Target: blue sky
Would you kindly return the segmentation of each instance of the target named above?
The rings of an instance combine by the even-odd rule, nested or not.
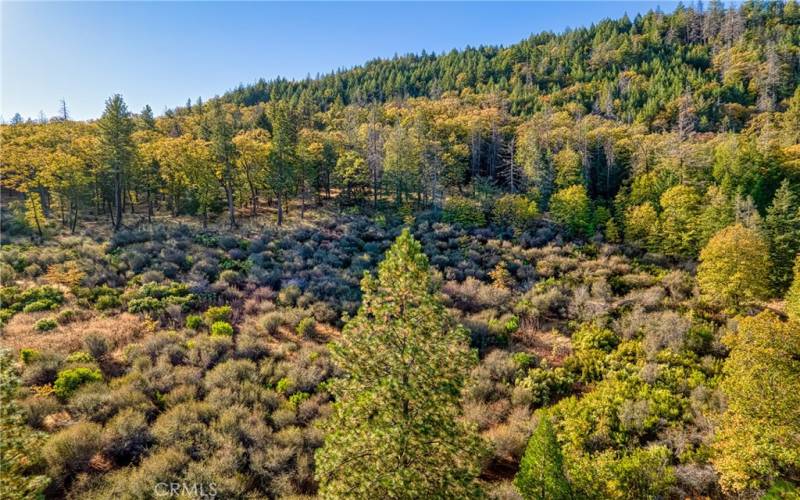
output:
[[[56,115],[59,99],[64,98],[73,118],[84,119],[100,116],[105,98],[114,93],[121,93],[135,112],[149,103],[157,113],[200,96],[208,98],[246,82],[277,77],[299,78],[359,64],[371,58],[423,51],[440,52],[469,45],[509,45],[542,30],[562,31],[566,27],[579,27],[606,18],[646,11],[659,5],[665,12],[674,9],[674,2],[626,2],[444,3],[214,3],[210,2],[138,3],[54,3],[10,2],[0,1],[1,29],[1,60],[0,114],[7,120],[17,111],[24,116]]]

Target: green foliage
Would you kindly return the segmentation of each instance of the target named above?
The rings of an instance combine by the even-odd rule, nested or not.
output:
[[[551,198],[549,211],[553,221],[564,226],[568,234],[574,236],[590,236],[594,229],[593,224],[591,201],[588,196],[585,188],[581,185],[574,185],[556,192]]]
[[[700,263],[697,274],[697,280],[706,299],[730,307],[738,307],[746,303],[767,298],[769,291],[769,279],[770,265],[768,247],[757,232],[737,224],[722,230],[712,238],[700,254]]]
[[[794,278],[791,286],[787,292],[786,297],[786,310],[788,315],[798,321],[800,321],[800,254],[795,258],[794,273]]]
[[[625,224],[624,229],[625,241],[631,244],[653,251],[657,250],[659,246],[659,224],[658,215],[655,209],[651,203],[647,202],[643,204],[631,207],[625,212]]]
[[[206,310],[203,315],[204,320],[207,325],[211,325],[217,322],[230,321],[232,314],[232,310],[230,306],[226,305],[225,306],[211,307]],[[188,318],[187,316],[187,326],[188,324]]]
[[[69,363],[91,363],[95,361],[94,357],[90,354],[82,351],[76,351],[67,356],[65,361]]]
[[[52,330],[57,328],[58,324],[56,320],[51,318],[44,318],[37,321],[34,326],[35,329],[40,332],[44,332]]]
[[[33,287],[22,291],[18,286],[9,286],[0,288],[0,307],[3,312],[2,320],[6,321],[18,312],[36,312],[57,309],[64,301],[64,294],[59,290],[51,286]]]
[[[26,365],[39,358],[40,354],[37,350],[29,348],[22,348],[19,353],[20,361]]]
[[[211,325],[210,332],[212,336],[232,336],[234,332],[233,328],[228,322],[222,321],[216,321]]]
[[[565,475],[562,452],[551,423],[546,413],[540,413],[539,422],[533,434],[530,438],[520,464],[520,469],[513,481],[525,500],[566,500],[572,498],[571,487]]]
[[[162,301],[153,297],[143,297],[130,300],[128,303],[128,312],[133,313],[156,313],[161,311],[165,307]]]
[[[300,336],[305,337],[309,337],[314,335],[316,331],[316,320],[312,317],[305,317],[298,323],[297,328],[297,332]]]
[[[203,317],[199,315],[188,315],[185,320],[187,327],[193,330],[198,330],[203,327],[204,323]]]
[[[660,215],[660,227],[659,234],[661,238],[660,247],[664,253],[680,256],[692,256],[697,253],[700,236],[700,231],[698,225],[700,206],[700,199],[694,189],[685,185],[678,185],[669,189],[662,194],[660,200],[662,211]]]
[[[800,368],[797,361],[800,350],[800,325],[795,321],[783,322],[770,312],[763,312],[756,316],[739,320],[737,331],[727,335],[725,341],[731,350],[724,367],[725,376],[720,386],[727,397],[727,407],[716,435],[714,465],[720,476],[720,483],[724,490],[732,494],[763,489],[779,478],[791,480],[800,468],[800,391]]]
[[[24,412],[15,399],[20,380],[14,369],[12,355],[3,349],[0,353],[0,437],[0,462],[2,469],[0,476],[0,490],[5,498],[15,499],[38,498],[42,496],[44,489],[50,480],[36,471],[39,460],[38,453],[44,440],[44,435],[31,429],[26,425]]]
[[[127,291],[123,298],[127,300],[127,308],[129,313],[159,314],[166,309],[167,305],[179,305],[183,309],[189,308],[194,300],[194,296],[188,292],[187,284],[174,282],[166,284],[151,282],[143,285],[137,290]]]
[[[63,370],[59,372],[56,380],[53,385],[54,392],[60,399],[67,399],[81,386],[88,383],[98,381],[102,381],[103,377],[99,370],[85,367],[77,367]]]
[[[529,200],[527,197],[520,195],[507,194],[496,200],[492,212],[492,219],[494,223],[503,226],[509,226],[519,231],[523,231],[532,225],[539,214],[538,209],[538,203],[534,200]]]
[[[614,332],[608,329],[599,327],[596,323],[587,323],[582,325],[572,336],[572,342],[574,347],[580,350],[597,349],[606,352],[611,352],[619,343],[620,339]]]
[[[465,197],[450,197],[445,202],[442,216],[442,220],[449,223],[458,224],[468,228],[475,227],[479,227],[485,225],[485,219],[483,209],[480,203]]]
[[[527,392],[527,398],[531,405],[535,407],[545,406],[554,402],[559,398],[566,395],[571,391],[574,381],[572,375],[563,368],[557,367],[553,369],[544,366],[530,369],[525,377],[521,379],[517,382],[517,386]]]
[[[785,179],[776,193],[764,219],[764,228],[770,251],[770,258],[772,266],[771,281],[773,290],[779,294],[784,292],[791,284],[795,257],[800,253],[800,204],[796,196],[791,190],[788,179]]]
[[[570,148],[565,148],[554,155],[553,160],[555,168],[555,186],[559,189],[563,189],[575,185],[583,184],[582,160],[579,154]]]
[[[119,298],[115,296],[109,295],[103,295],[98,297],[97,301],[95,303],[95,307],[100,311],[104,311],[108,310],[113,309],[120,306],[121,302]]]
[[[368,273],[362,281],[363,301],[357,315],[347,323],[340,341],[331,348],[334,360],[347,376],[330,387],[336,398],[333,411],[325,426],[327,433],[324,447],[317,452],[316,476],[320,482],[320,495],[365,498],[394,495],[401,491],[405,497],[468,497],[479,493],[476,479],[479,472],[482,446],[474,431],[459,421],[460,392],[475,361],[463,329],[454,324],[434,295],[428,262],[419,245],[406,229],[390,249],[379,267],[377,279]]]

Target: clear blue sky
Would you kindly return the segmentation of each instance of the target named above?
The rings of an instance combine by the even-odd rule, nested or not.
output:
[[[36,118],[41,110],[48,116],[56,115],[59,99],[64,98],[74,119],[96,118],[102,112],[104,100],[113,93],[121,93],[134,112],[149,103],[157,113],[200,96],[207,98],[224,92],[240,84],[282,76],[294,79],[364,63],[367,59],[421,51],[440,52],[469,45],[509,45],[539,31],[582,26],[605,18],[644,12],[659,5],[665,12],[674,9],[673,1],[651,2],[422,3],[214,3],[206,2],[148,3],[21,3],[2,1],[0,5],[2,41],[0,114],[7,120],[16,112]]]

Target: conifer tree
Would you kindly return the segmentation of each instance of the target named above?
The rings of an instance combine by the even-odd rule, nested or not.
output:
[[[794,193],[790,190],[788,180],[784,180],[774,197],[771,205],[768,209],[763,226],[769,242],[772,267],[771,280],[774,290],[781,293],[790,285],[792,278],[792,271],[795,257],[800,251],[800,206]]]
[[[210,127],[211,135],[211,148],[218,166],[217,171],[217,176],[225,192],[229,218],[229,224],[232,229],[237,226],[235,215],[234,195],[236,188],[236,177],[235,172],[237,151],[233,140],[234,132],[219,101],[214,101],[214,106],[212,111]]]
[[[324,447],[317,452],[316,463],[321,496],[331,498],[472,498],[480,493],[476,481],[483,449],[476,431],[460,422],[460,392],[476,359],[469,347],[466,331],[452,321],[436,294],[432,281],[427,258],[408,230],[404,230],[380,264],[377,277],[367,273],[362,281],[363,301],[357,315],[347,323],[340,341],[332,347],[333,358],[345,375],[331,386],[336,402],[331,416],[324,426],[328,432]]]
[[[562,452],[549,418],[546,414],[542,413],[537,426],[527,445],[525,453],[520,464],[520,469],[515,478],[514,482],[525,500],[558,500],[571,498],[571,492],[570,485],[564,473],[563,458]]]
[[[117,231],[122,228],[125,193],[128,180],[135,156],[135,145],[132,136],[134,125],[126,105],[121,95],[115,94],[106,101],[106,108],[98,123],[100,131],[103,156],[106,165],[110,174],[113,193],[113,210],[112,214],[113,230]]]

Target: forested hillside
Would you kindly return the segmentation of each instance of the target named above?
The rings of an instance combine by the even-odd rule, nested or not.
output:
[[[151,498],[163,484],[195,485],[183,495],[246,498],[627,498],[793,498],[800,481],[800,5],[793,0],[683,7],[556,33],[536,34],[516,45],[397,57],[303,81],[261,81],[204,101],[198,98],[156,117],[149,106],[135,114],[114,94],[98,120],[72,121],[65,103],[59,116],[32,122],[18,116],[0,127],[2,207],[0,261],[0,371],[2,378],[2,495],[11,498]]]

